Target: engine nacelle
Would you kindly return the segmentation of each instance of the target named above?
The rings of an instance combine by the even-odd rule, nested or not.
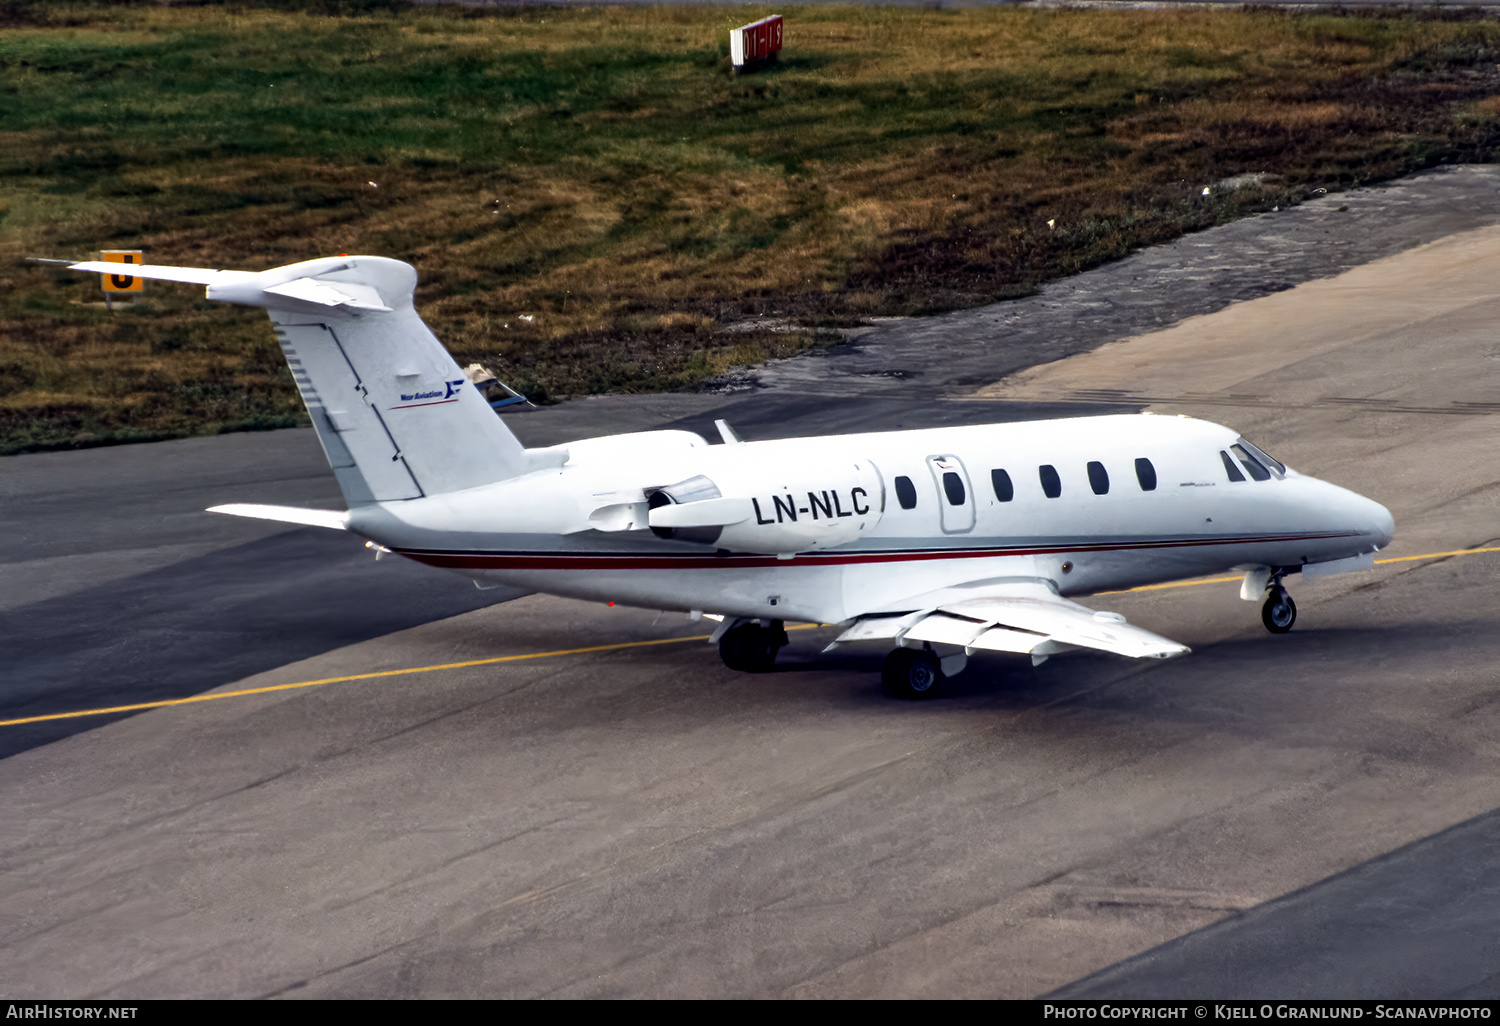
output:
[[[647,490],[650,527],[660,537],[709,545],[735,552],[762,554],[786,554],[833,547],[854,541],[877,524],[884,510],[884,488],[879,474],[869,461],[856,461],[833,466],[778,473],[760,468],[724,468],[712,477],[698,476],[676,484]]]

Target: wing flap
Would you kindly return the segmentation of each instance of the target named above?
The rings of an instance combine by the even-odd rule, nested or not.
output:
[[[1095,611],[1059,597],[986,597],[944,606],[938,612],[967,616],[1007,630],[1035,636],[1037,644],[1047,639],[1075,647],[1090,648],[1134,658],[1167,658],[1188,653],[1187,647],[1128,623],[1120,614]]]
[[[1025,654],[1031,653],[1045,638],[1034,633],[1017,631],[995,625],[985,630],[974,638],[966,647],[967,651],[986,651]]]
[[[1087,648],[1133,658],[1169,658],[1189,653],[1188,647],[1130,624],[1120,614],[1093,610],[1048,592],[1045,588],[1021,582],[986,595],[949,602],[905,614],[879,614],[854,621],[834,643],[893,639],[903,644],[919,642],[964,648],[965,652],[986,651],[1031,654],[1036,661],[1066,649]]]
[[[832,642],[824,648],[824,652],[831,651],[843,644],[869,641],[894,640],[902,637],[905,630],[921,620],[928,614],[928,609],[910,612],[879,613],[856,619]]]
[[[926,616],[928,611],[918,611],[909,613],[878,614],[856,620],[835,639],[835,644],[880,640],[895,639],[902,636],[903,631]]]
[[[955,616],[941,610],[930,614],[906,631],[903,637],[905,641],[920,641],[966,647],[988,626],[984,621],[965,616]]]

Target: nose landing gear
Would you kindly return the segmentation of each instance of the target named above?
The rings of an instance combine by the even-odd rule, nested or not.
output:
[[[1273,633],[1282,634],[1289,632],[1295,623],[1297,613],[1295,603],[1277,579],[1269,587],[1261,612],[1262,621],[1267,630]]]

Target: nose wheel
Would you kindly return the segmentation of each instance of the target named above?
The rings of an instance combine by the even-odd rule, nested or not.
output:
[[[1281,634],[1289,632],[1295,623],[1297,613],[1295,603],[1283,587],[1277,585],[1269,589],[1261,613],[1263,624],[1270,633]]]

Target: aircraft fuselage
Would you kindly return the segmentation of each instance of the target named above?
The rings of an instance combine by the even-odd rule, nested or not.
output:
[[[1289,569],[1367,554],[1389,543],[1393,521],[1384,507],[1353,492],[1276,465],[1246,464],[1234,430],[1189,418],[1125,415],[713,445],[688,432],[653,432],[577,442],[552,451],[560,465],[463,492],[355,508],[350,529],[411,558],[492,582],[583,598],[748,617],[835,622],[897,605],[914,595],[1005,578],[1049,579],[1067,596],[1260,566]],[[688,481],[686,501],[735,500],[750,514],[736,526],[651,531],[643,519],[647,496]]]

